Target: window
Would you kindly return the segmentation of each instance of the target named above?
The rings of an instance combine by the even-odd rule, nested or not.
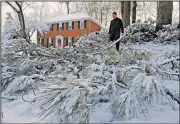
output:
[[[72,30],[72,21],[70,22],[68,22],[68,30]]]
[[[68,37],[68,46],[72,46],[73,45],[72,38],[73,37]]]
[[[57,31],[65,29],[64,28],[64,23],[61,22],[57,24],[59,25],[56,27],[58,27]]]
[[[55,38],[51,38],[51,46],[55,47],[54,46]]]
[[[52,38],[49,38],[48,41],[48,47],[49,47],[53,46],[53,42]]]
[[[44,47],[44,39],[42,38],[40,38],[40,46]]]
[[[83,29],[84,29],[84,20],[81,20],[80,23],[80,28]]]
[[[78,21],[78,27],[79,29],[83,29],[86,28],[86,20],[80,20],[82,21]]]
[[[72,46],[74,42],[74,37],[66,37],[66,46]]]
[[[48,25],[50,26],[50,31],[53,31],[53,24]]]

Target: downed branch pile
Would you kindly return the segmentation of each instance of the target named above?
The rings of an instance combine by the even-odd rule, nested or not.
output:
[[[48,117],[53,117],[52,121],[57,120],[62,123],[69,123],[73,122],[88,123],[90,115],[91,109],[93,107],[99,102],[112,102],[110,109],[115,116],[116,117],[123,117],[120,119],[128,119],[133,118],[142,113],[145,115],[150,106],[146,106],[147,104],[154,105],[167,103],[167,97],[171,97],[179,103],[179,99],[169,90],[162,83],[163,71],[170,72],[168,75],[172,75],[171,68],[163,69],[164,63],[155,63],[151,58],[151,53],[131,47],[129,42],[122,45],[120,49],[122,53],[118,53],[113,46],[108,50],[102,53],[97,53],[110,45],[107,30],[104,29],[99,32],[99,34],[93,33],[89,36],[82,36],[77,43],[72,46],[63,49],[59,48],[53,49],[52,48],[44,49],[34,46],[27,46],[21,47],[18,51],[15,49],[10,49],[6,52],[3,53],[3,77],[2,75],[3,93],[4,96],[9,94],[14,95],[18,94],[23,95],[31,90],[36,94],[34,100],[36,107],[41,108],[41,112],[37,115],[42,116],[42,120]],[[15,48],[17,44],[15,43],[11,45]],[[179,58],[173,59],[170,61],[179,60]],[[97,54],[93,55],[92,52]],[[20,50],[23,54],[19,52]]]

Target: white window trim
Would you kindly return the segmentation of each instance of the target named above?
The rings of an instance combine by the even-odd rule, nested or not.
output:
[[[50,44],[49,48],[50,47],[52,46],[52,38],[50,37],[48,41],[48,44]]]

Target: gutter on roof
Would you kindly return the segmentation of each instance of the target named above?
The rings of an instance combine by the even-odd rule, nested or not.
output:
[[[71,19],[60,21],[47,21],[47,23],[53,23],[66,22],[73,21],[77,21],[89,19],[92,17],[88,16],[90,17],[76,19]]]
[[[85,20],[90,19],[88,20],[92,21],[97,24],[104,28],[105,26],[90,16],[88,18],[84,18],[71,20],[57,21],[48,21],[50,22],[47,21],[48,24],[51,24],[63,22],[76,21]]]

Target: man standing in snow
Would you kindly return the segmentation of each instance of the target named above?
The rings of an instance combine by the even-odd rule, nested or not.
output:
[[[124,33],[124,29],[122,20],[121,19],[117,17],[117,13],[115,12],[112,13],[113,20],[111,20],[110,25],[109,32],[110,36],[110,40],[112,41],[116,40],[120,38],[120,29],[122,33]],[[119,43],[120,42],[116,43],[116,48],[118,52],[119,50]]]

